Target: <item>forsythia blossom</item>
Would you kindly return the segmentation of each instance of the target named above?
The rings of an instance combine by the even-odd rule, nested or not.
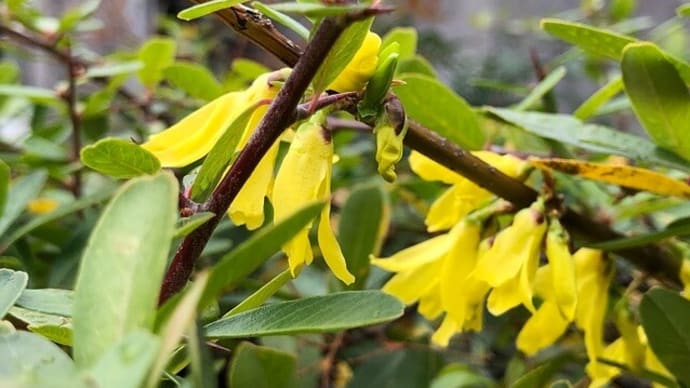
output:
[[[381,39],[376,33],[368,32],[362,44],[351,60],[332,83],[327,88],[333,90],[340,92],[357,91],[362,89],[375,72],[378,61],[378,55],[381,44]]]

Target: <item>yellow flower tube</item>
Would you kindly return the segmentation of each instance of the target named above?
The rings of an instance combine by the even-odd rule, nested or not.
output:
[[[381,38],[375,33],[369,31],[361,46],[345,68],[327,88],[341,93],[351,91],[358,91],[362,89],[373,75],[376,69],[378,62],[378,55],[381,44]]]

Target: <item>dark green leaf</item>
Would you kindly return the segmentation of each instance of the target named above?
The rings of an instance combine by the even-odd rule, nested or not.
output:
[[[215,12],[224,9],[240,4],[247,0],[212,0],[210,1],[206,1],[183,10],[178,13],[177,17],[182,20],[189,21]]]
[[[462,364],[452,363],[445,366],[434,379],[429,388],[469,388],[492,387],[496,385],[491,379],[470,368],[469,366]]]
[[[400,45],[398,50],[401,60],[406,59],[413,58],[417,50],[417,44],[418,38],[416,29],[412,27],[395,27],[388,32],[382,39],[381,50],[382,52],[390,43],[396,42]]]
[[[537,366],[526,373],[512,383],[510,387],[513,388],[525,388],[551,386],[548,384],[553,378],[562,368],[565,363],[569,361],[571,357],[568,355],[563,356],[558,356],[548,360]]]
[[[28,309],[50,314],[60,315],[66,317],[71,317],[72,313],[74,294],[72,290],[56,289],[25,289],[15,303],[19,306]]]
[[[315,333],[332,332],[381,323],[392,320],[402,315],[404,307],[402,303],[393,296],[377,291],[348,291],[267,305],[222,319],[211,323],[206,326],[207,336],[211,338],[240,338],[260,336],[305,333]]]
[[[219,96],[223,93],[222,85],[216,79],[212,73],[205,67],[196,63],[186,62],[177,62],[165,68],[164,73],[165,78],[176,87],[183,90],[190,96],[204,100],[209,101]]]
[[[652,350],[657,357],[664,365],[682,384],[690,385],[690,344],[690,302],[676,293],[660,288],[656,288],[651,290],[644,296],[640,305],[640,311],[641,321]]]
[[[235,388],[268,388],[279,387],[286,388],[295,385],[296,367],[296,359],[294,355],[276,350],[268,347],[257,346],[248,342],[242,342],[236,349],[234,355],[228,374],[228,386]]]
[[[173,64],[176,50],[176,42],[169,38],[162,38],[158,37],[150,39],[143,44],[138,53],[139,60],[143,63],[143,67],[138,71],[138,76],[144,86],[151,88],[155,87],[163,78],[163,71],[169,66]]]
[[[485,107],[486,111],[505,121],[536,135],[578,147],[590,151],[599,153],[621,155],[644,164],[652,163],[683,170],[690,171],[690,164],[678,156],[660,148],[643,138],[614,130],[601,125],[585,124],[579,120],[569,115],[534,112],[520,112],[508,109]]]
[[[372,17],[356,22],[347,27],[339,37],[322,62],[312,82],[317,92],[325,90],[329,84],[335,80],[352,59],[364,41],[370,29],[373,19]]]
[[[409,117],[462,147],[474,150],[483,147],[485,140],[485,136],[480,127],[475,113],[466,101],[436,79],[419,74],[403,74],[399,77],[406,84],[394,87],[394,91],[403,103],[406,113]]]
[[[0,379],[10,386],[58,387],[83,386],[77,382],[77,371],[71,359],[58,346],[38,335],[26,332],[18,331],[14,333],[0,336]],[[75,385],[69,385],[70,380]],[[16,385],[9,382],[13,381]]]
[[[101,388],[140,387],[150,372],[150,367],[157,355],[160,344],[160,339],[146,330],[136,330],[131,332],[111,347],[107,351],[89,371],[89,377]]]
[[[177,210],[177,181],[170,174],[165,173],[150,177],[137,178],[124,184],[103,212],[91,235],[83,256],[75,290],[74,313],[75,340],[74,353],[77,363],[84,366],[93,365],[109,347],[116,343],[128,333],[139,328],[152,329],[154,321],[159,289],[167,261]]]
[[[355,367],[353,379],[349,383],[349,387],[405,388],[429,387],[433,379],[437,374],[443,363],[441,355],[428,348],[420,347],[410,347],[393,352],[384,352],[365,355],[367,361]]]
[[[278,224],[265,227],[252,235],[248,240],[221,258],[213,268],[206,289],[201,300],[201,307],[207,307],[221,291],[243,279],[256,269],[276,252],[298,232],[311,222],[319,213],[323,206],[323,202],[318,202],[306,206]]]
[[[160,170],[160,162],[151,152],[130,141],[116,138],[107,138],[99,141],[82,149],[80,154],[82,162],[87,166],[101,173],[112,176],[116,178],[122,178],[126,179],[147,174],[154,174]]]
[[[5,207],[7,200],[9,188],[10,178],[10,169],[8,165],[4,161],[0,160],[0,217],[2,217]]]
[[[191,188],[191,197],[194,201],[201,202],[205,201],[210,195],[222,178],[227,168],[236,156],[234,152],[254,112],[261,105],[258,103],[248,107],[233,121],[213,147],[206,157]]]
[[[385,194],[379,185],[354,189],[345,203],[341,212],[341,217],[339,223],[339,239],[343,254],[347,262],[347,266],[351,273],[355,276],[356,280],[349,288],[354,289],[361,289],[365,283],[369,272],[370,265],[369,254],[377,255],[382,243],[383,235],[388,227],[389,217]]]
[[[17,179],[9,188],[5,210],[0,217],[0,235],[3,235],[12,223],[24,210],[29,202],[37,196],[44,184],[47,178],[47,173],[42,170],[33,172],[29,175]]]
[[[591,244],[585,244],[589,247],[604,250],[616,250],[640,246],[646,245],[672,237],[677,236],[685,236],[690,235],[690,224],[680,224],[678,225],[671,225],[663,230],[649,233],[642,235],[623,238],[614,240]]]
[[[626,92],[632,103],[635,113],[645,129],[655,143],[690,160],[690,94],[686,86],[673,65],[668,61],[661,50],[651,43],[640,43],[627,46],[624,51],[621,65],[623,74],[623,80]]]
[[[15,303],[22,293],[22,291],[26,288],[28,281],[28,274],[20,271],[14,271],[0,267],[0,319],[2,319],[9,310]]]
[[[200,212],[188,217],[182,218],[178,220],[175,227],[175,231],[173,236],[175,239],[184,237],[205,223],[213,217],[215,213],[209,212]]]

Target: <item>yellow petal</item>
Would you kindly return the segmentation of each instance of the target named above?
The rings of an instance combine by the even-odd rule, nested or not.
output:
[[[443,311],[439,287],[439,274],[437,271],[435,278],[432,282],[432,286],[426,290],[426,292],[421,295],[419,299],[418,312],[424,317],[429,320],[432,320],[439,316]]]
[[[516,347],[530,357],[542,349],[553,344],[565,331],[569,323],[562,315],[557,304],[546,300],[533,315],[528,320],[522,328],[517,338]]]
[[[585,369],[591,380],[590,387],[604,387],[613,378],[623,372],[620,368],[608,365],[591,358]],[[620,338],[615,341],[603,349],[598,357],[610,361],[622,364],[625,364],[625,354],[626,348],[623,340]]]
[[[343,282],[348,285],[355,281],[355,277],[349,272],[339,244],[336,239],[330,224],[330,206],[326,205],[322,211],[318,227],[318,240],[324,260],[334,275]],[[327,179],[326,184],[330,184]]]
[[[497,316],[501,315],[507,311],[521,304],[523,299],[523,297],[520,292],[520,278],[519,274],[511,279],[510,279],[499,286],[492,289],[487,301],[487,309],[492,315]]]
[[[433,181],[439,181],[450,184],[456,183],[465,178],[416,151],[414,151],[410,154],[409,161],[411,169],[424,180]]]
[[[441,324],[431,337],[432,342],[436,345],[444,347],[448,346],[450,339],[455,333],[459,331],[461,324],[459,323],[450,316],[447,313]]]
[[[448,234],[443,234],[424,241],[420,243],[400,251],[388,258],[371,258],[371,263],[387,271],[394,272],[398,272],[412,270],[416,268],[438,260],[449,250],[451,241]]]
[[[340,92],[357,91],[363,88],[374,73],[378,62],[378,54],[381,43],[381,38],[373,32],[369,32],[365,38],[361,46],[342,72],[338,76],[327,88],[333,90]]]
[[[546,255],[550,265],[552,278],[551,276],[554,301],[556,302],[565,318],[570,321],[574,318],[577,299],[577,290],[575,276],[575,264],[569,250],[567,236],[565,231],[557,219],[553,219],[550,224],[546,239]]]
[[[298,273],[298,269],[303,265],[309,265],[313,259],[313,254],[310,242],[308,237],[309,229],[304,229],[299,232],[287,243],[281,248],[288,258],[288,262],[293,278]]]
[[[40,197],[29,201],[27,204],[27,211],[34,214],[46,214],[51,212],[55,210],[60,204],[57,200],[50,198],[44,197]]]
[[[229,216],[235,225],[242,225],[246,224],[247,229],[252,230],[261,226],[264,222],[264,198],[268,195],[270,186],[273,181],[273,173],[275,162],[279,148],[279,141],[276,141],[259,163],[233,201],[228,211]]]
[[[690,299],[690,258],[683,258],[682,262],[679,276],[683,284],[684,288],[681,294],[687,299]]]
[[[418,300],[421,296],[426,294],[432,287],[436,286],[439,280],[438,273],[440,266],[438,262],[428,264],[414,270],[401,272],[395,275],[386,283],[382,289],[385,292],[395,296],[406,304],[411,304]]]

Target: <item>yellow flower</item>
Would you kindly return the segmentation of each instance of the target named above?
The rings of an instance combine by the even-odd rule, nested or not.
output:
[[[375,72],[378,62],[378,54],[381,43],[381,38],[375,33],[369,31],[362,44],[354,56],[338,76],[327,88],[339,92],[359,91],[363,88]]]
[[[532,301],[533,293],[533,285],[539,262],[539,256],[542,240],[547,227],[543,216],[544,206],[542,201],[538,200],[530,208],[522,209],[515,215],[512,225],[500,232],[496,237],[490,249],[479,260],[473,275],[479,279],[485,281],[494,288],[489,296],[487,308],[494,315],[499,315],[521,303],[532,312],[536,311]]]
[[[51,198],[44,197],[40,197],[32,200],[28,202],[27,206],[27,210],[31,213],[39,215],[49,213],[53,211],[58,207],[60,203],[56,200]]]
[[[468,220],[462,220],[448,233],[437,236],[401,251],[388,258],[372,258],[372,264],[388,271],[397,273],[383,286],[383,291],[395,296],[407,305],[419,301],[418,311],[427,319],[433,319],[445,312],[444,320],[432,337],[433,342],[442,346],[447,346],[449,339],[453,334],[467,330],[480,330],[482,322],[483,302],[489,287],[486,283],[468,277],[475,266],[481,228],[481,224]]]
[[[431,205],[425,221],[428,231],[432,232],[449,229],[470,212],[476,209],[494,197],[491,193],[479,187],[466,178],[452,171],[417,152],[413,151],[410,156],[409,160],[412,170],[424,180],[433,181],[438,181],[452,185]],[[521,174],[525,166],[524,162],[510,155],[500,155],[486,151],[477,151],[472,154],[481,159],[509,176],[516,177]]]
[[[330,183],[334,151],[329,132],[325,131],[321,124],[323,116],[317,113],[310,120],[299,127],[276,176],[271,201],[274,207],[275,221],[279,222],[313,200],[327,200],[320,216],[317,235],[322,254],[326,263],[337,278],[347,284],[351,284],[356,279],[347,269],[345,260],[330,224]],[[289,242],[283,246],[291,270],[294,276],[302,265],[312,263],[313,254],[308,235],[311,224],[301,231]]]
[[[198,160],[207,154],[234,120],[248,108],[260,101],[274,98],[280,88],[271,84],[270,79],[277,74],[284,75],[284,69],[276,73],[267,73],[259,76],[247,90],[228,93],[210,102],[184,118],[173,126],[151,137],[142,147],[150,151],[160,160],[163,167],[180,167],[188,165]],[[264,223],[264,198],[268,195],[273,179],[273,170],[278,151],[278,142],[276,142],[265,155],[242,188],[229,208],[228,214],[235,225],[246,225],[248,229],[256,229]],[[263,104],[253,112],[242,134],[236,150],[227,150],[233,152],[243,148],[269,108]]]

